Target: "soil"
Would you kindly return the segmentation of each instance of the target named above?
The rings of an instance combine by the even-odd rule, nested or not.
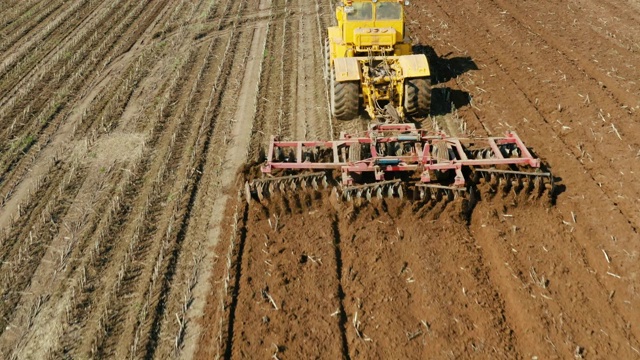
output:
[[[0,13],[0,358],[31,359],[90,358],[523,358],[640,358],[639,269],[640,186],[633,180],[640,171],[640,42],[640,5],[625,0],[510,2],[506,0],[414,2],[408,9],[407,27],[417,51],[427,54],[434,77],[432,116],[415,121],[423,128],[437,128],[457,136],[497,136],[515,130],[554,176],[558,185],[554,203],[524,201],[508,196],[483,197],[468,214],[458,202],[421,204],[397,199],[359,203],[336,202],[328,193],[301,192],[247,205],[242,193],[245,181],[255,176],[261,153],[273,134],[285,139],[328,139],[367,128],[366,117],[347,122],[331,119],[323,48],[326,27],[333,24],[335,0],[115,0],[3,1]]]

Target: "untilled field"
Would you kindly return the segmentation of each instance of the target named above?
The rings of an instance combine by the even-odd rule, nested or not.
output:
[[[248,206],[240,194],[248,168],[273,133],[288,139],[329,139],[342,131],[364,130],[368,121],[338,122],[330,118],[322,48],[336,0],[301,0],[11,0],[0,5],[0,358],[33,359],[88,358],[475,358],[640,358],[640,261],[640,185],[635,180],[640,169],[640,4],[626,0],[513,1],[415,1],[409,8],[408,29],[419,51],[427,53],[435,75],[434,106],[431,119],[415,119],[424,127],[434,124],[455,135],[492,136],[513,128],[553,172],[559,185],[556,204],[483,198],[469,216],[461,216],[458,203],[416,204],[395,200],[359,205],[332,202],[328,196],[286,197]]]

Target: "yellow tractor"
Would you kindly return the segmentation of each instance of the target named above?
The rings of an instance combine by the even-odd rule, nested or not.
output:
[[[338,120],[350,120],[356,118],[360,109],[361,100],[365,110],[372,119],[394,122],[403,121],[406,116],[423,117],[429,115],[431,98],[431,85],[429,65],[426,56],[422,54],[413,54],[412,45],[406,32],[404,8],[410,2],[405,0],[342,0],[342,4],[335,9],[338,26],[328,27],[328,51],[331,86],[331,112]]]

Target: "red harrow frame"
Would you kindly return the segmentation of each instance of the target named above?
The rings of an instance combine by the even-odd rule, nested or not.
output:
[[[515,132],[507,132],[504,137],[474,138],[461,138],[449,137],[443,132],[430,132],[418,129],[412,124],[372,124],[364,134],[358,135],[341,134],[340,140],[324,141],[280,141],[274,137],[270,142],[266,156],[266,163],[261,169],[265,177],[245,183],[247,202],[254,196],[261,200],[278,190],[283,191],[310,186],[317,191],[321,185],[325,188],[337,178],[339,192],[346,201],[356,197],[364,197],[369,200],[373,197],[393,196],[404,197],[407,186],[415,199],[439,200],[444,197],[448,199],[475,194],[476,186],[483,180],[489,183],[490,192],[497,194],[500,187],[504,192],[527,193],[539,198],[547,189],[552,196],[554,186],[552,174],[540,170],[541,161],[533,156]]]

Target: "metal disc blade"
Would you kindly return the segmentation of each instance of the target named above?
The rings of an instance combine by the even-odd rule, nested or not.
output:
[[[245,197],[248,204],[250,204],[251,200],[251,192],[249,182],[245,182]]]
[[[260,201],[262,201],[264,200],[263,189],[264,184],[258,184],[257,183],[256,188],[257,195]]]
[[[450,190],[446,190],[447,199],[448,201],[452,201],[455,200],[457,192],[457,191]]]

